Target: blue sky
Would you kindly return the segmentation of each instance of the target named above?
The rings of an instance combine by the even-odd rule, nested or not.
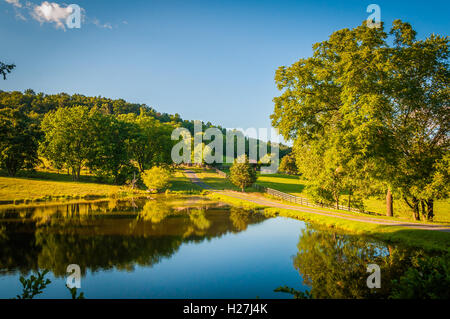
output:
[[[289,65],[301,58],[311,56],[313,43],[325,40],[332,32],[346,27],[351,28],[358,25],[370,15],[366,11],[368,4],[375,3],[381,7],[381,18],[389,27],[395,18],[410,22],[422,38],[432,33],[448,35],[450,27],[450,1],[327,1],[323,0],[307,1],[168,1],[134,1],[72,0],[84,10],[85,20],[79,29],[57,29],[55,23],[40,23],[29,14],[30,7],[41,5],[42,1],[29,0],[28,8],[25,0],[0,0],[0,61],[13,62],[18,66],[6,81],[0,81],[0,90],[23,90],[32,87],[36,92],[55,93],[63,92],[125,99],[132,102],[145,103],[162,112],[179,113],[184,119],[209,121],[224,127],[270,127],[269,117],[273,110],[272,98],[278,94],[273,80],[275,70],[282,65]],[[64,2],[54,1],[62,6]]]

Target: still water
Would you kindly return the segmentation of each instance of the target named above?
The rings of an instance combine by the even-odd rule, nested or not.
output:
[[[341,235],[324,230],[315,229],[301,221],[279,217],[269,218],[260,213],[245,210],[206,200],[200,197],[181,197],[175,198],[158,197],[144,200],[108,201],[0,211],[0,298],[13,298],[23,290],[19,280],[20,275],[27,277],[39,270],[48,269],[51,283],[38,298],[70,298],[70,294],[65,285],[67,277],[66,269],[69,264],[78,264],[82,270],[81,290],[87,298],[292,298],[292,295],[273,291],[281,286],[292,287],[299,291],[309,290],[314,283],[325,287],[319,293],[334,295],[332,290],[349,282],[353,289],[348,296],[342,288],[335,297],[363,297],[367,294],[365,263],[388,254],[391,248],[383,244]],[[335,272],[343,267],[347,271],[329,275],[331,279],[323,275],[328,271]]]

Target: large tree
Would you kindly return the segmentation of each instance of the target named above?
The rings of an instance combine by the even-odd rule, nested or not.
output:
[[[143,112],[138,116],[134,114],[129,114],[120,116],[120,119],[125,122],[130,124],[130,133],[128,144],[130,155],[133,160],[135,160],[141,173],[157,165],[167,164],[171,164],[171,150],[174,143],[171,139],[171,134],[174,127],[171,125],[166,123],[162,123]]]
[[[128,178],[127,174],[132,172],[133,168],[130,162],[130,155],[128,151],[128,144],[130,136],[131,127],[129,123],[119,120],[114,116],[109,114],[105,114],[96,109],[91,110],[89,119],[91,132],[89,136],[92,136],[90,150],[88,158],[87,166],[101,176],[112,176],[115,184],[121,184]]]
[[[80,176],[80,171],[87,163],[93,147],[92,130],[88,107],[82,106],[76,106],[74,107],[60,108],[53,112],[46,114],[41,124],[42,130],[45,136],[44,140],[40,146],[41,154],[48,159],[57,167],[61,168],[66,167],[72,171],[73,180],[78,180]]]
[[[392,169],[394,186],[414,212],[414,218],[419,219],[421,214],[430,221],[434,216],[434,200],[448,197],[448,174],[443,176],[442,163],[448,161],[450,140],[449,139],[450,115],[450,73],[448,61],[449,50],[447,37],[432,35],[424,40],[416,40],[416,33],[409,24],[395,21],[391,33],[394,37],[394,46],[388,49],[389,60],[386,84],[384,93],[389,102],[388,116],[385,117],[385,124],[393,138],[393,147],[396,157],[396,162]]]
[[[282,95],[274,99],[275,110],[272,116],[273,125],[279,128],[284,137],[295,141],[294,147],[300,172],[307,175],[311,188],[320,197],[327,199],[332,196],[337,203],[340,195],[344,191],[350,194],[361,192],[368,195],[369,184],[381,185],[408,201],[417,213],[419,198],[431,206],[434,198],[448,194],[427,192],[428,199],[424,194],[418,194],[418,189],[427,189],[436,173],[436,165],[448,150],[448,66],[446,62],[448,51],[448,41],[447,37],[433,36],[423,41],[416,41],[414,32],[409,24],[395,20],[391,33],[393,37],[394,46],[389,45],[391,39],[383,28],[369,28],[364,24],[352,30],[344,29],[333,33],[328,40],[314,45],[314,52],[312,57],[301,60],[289,67],[281,67],[277,70],[275,79],[279,89],[283,91]]]
[[[4,108],[0,110],[0,165],[5,168],[10,176],[14,176],[20,169],[24,167],[32,169],[38,160],[37,152],[40,133],[36,121],[24,113],[22,109],[18,108]]]

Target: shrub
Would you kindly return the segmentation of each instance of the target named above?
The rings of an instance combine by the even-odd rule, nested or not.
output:
[[[149,190],[158,192],[167,188],[170,184],[169,182],[171,177],[170,173],[167,169],[160,167],[157,166],[145,171],[141,174],[142,180]]]
[[[245,188],[253,185],[256,181],[257,177],[256,172],[249,163],[248,159],[245,155],[243,161],[236,160],[230,169],[230,174],[229,178],[232,183],[239,188],[244,192]]]
[[[450,299],[450,254],[442,256],[438,256],[426,258],[419,258],[413,262],[413,266],[409,268],[399,280],[393,280],[393,291],[390,298],[397,299]]]

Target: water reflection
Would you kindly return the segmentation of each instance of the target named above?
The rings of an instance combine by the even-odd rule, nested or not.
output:
[[[353,236],[337,233],[324,228],[314,228],[310,226],[302,231],[298,245],[298,252],[292,262],[306,285],[311,286],[309,291],[298,291],[291,287],[280,287],[277,291],[291,294],[298,298],[355,299],[388,298],[392,294],[393,280],[399,279],[417,258],[427,258],[423,251],[407,249],[389,245],[359,236]],[[369,289],[367,285],[367,279],[370,274],[366,271],[369,264],[377,264],[381,270],[381,288]]]
[[[94,271],[113,269],[132,271],[136,265],[143,266],[151,266],[173,255],[184,242],[197,242],[221,236],[230,232],[239,232],[246,229],[248,225],[258,223],[266,219],[259,213],[236,213],[234,208],[230,214],[229,207],[202,199],[189,197],[172,200],[165,198],[158,198],[151,200],[113,201],[31,208],[19,210],[8,210],[0,213],[0,271],[9,273],[18,271],[26,273],[40,269],[49,269],[58,277],[66,276],[66,266],[75,262],[81,266],[83,276],[87,270]]]
[[[7,297],[14,295],[13,290],[19,285],[18,273],[25,275],[48,268],[56,278],[54,288],[58,292],[48,292],[50,297],[66,295],[64,283],[67,264],[80,264],[88,298],[144,297],[153,298],[253,298],[257,296],[268,298],[304,297],[321,298],[389,298],[395,296],[417,297],[426,290],[426,297],[448,295],[448,272],[450,259],[422,259],[427,256],[421,251],[393,246],[360,236],[352,236],[332,230],[309,225],[297,220],[279,217],[268,219],[261,214],[227,206],[198,197],[173,198],[162,196],[142,200],[117,200],[0,211],[0,277],[6,284],[0,288],[0,293]],[[381,289],[367,288],[367,267],[371,263],[381,267]],[[286,286],[282,291],[290,294],[275,293],[274,288]],[[397,288],[393,289],[393,280],[399,281]],[[130,271],[125,276],[119,271]]]

